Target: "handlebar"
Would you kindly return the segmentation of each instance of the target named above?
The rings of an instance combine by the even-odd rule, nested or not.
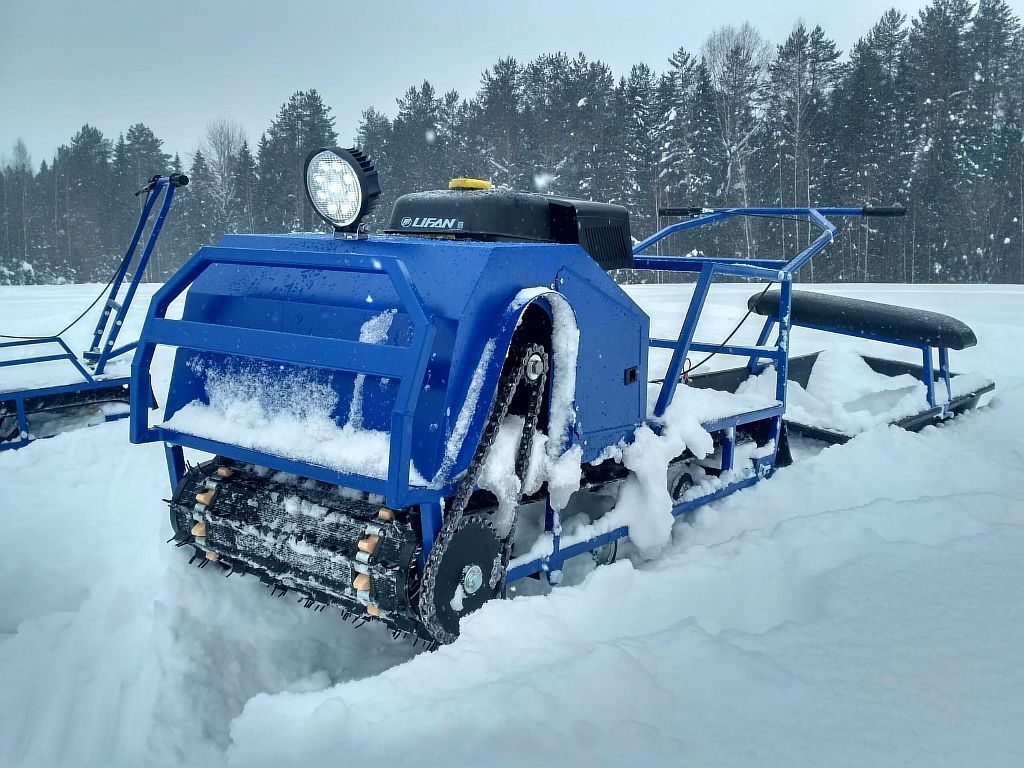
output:
[[[166,177],[169,184],[175,188],[180,188],[189,184],[189,177],[184,174],[175,172]],[[148,182],[145,186],[135,192],[134,195],[137,196],[153,191],[164,177],[160,174],[155,174]]]
[[[700,207],[659,207],[656,214],[660,217],[679,216],[697,216],[704,212],[705,209]]]
[[[726,213],[734,215],[770,216],[777,215],[807,215],[811,210],[815,210],[824,215],[843,216],[888,217],[902,217],[906,215],[906,209],[901,206],[866,206],[859,208],[802,208],[798,209],[778,208],[713,208],[694,206],[688,207],[659,207],[656,214],[660,217],[697,217],[705,214]]]
[[[906,215],[906,208],[899,206],[878,207],[866,206],[861,209],[862,215],[866,217],[902,217]]]

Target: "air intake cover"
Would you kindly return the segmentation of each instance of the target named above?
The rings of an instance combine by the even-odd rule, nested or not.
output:
[[[407,194],[395,201],[387,233],[496,241],[527,241],[578,244],[605,270],[633,267],[628,211],[619,205],[554,197],[538,194],[493,189],[489,190],[449,190]]]

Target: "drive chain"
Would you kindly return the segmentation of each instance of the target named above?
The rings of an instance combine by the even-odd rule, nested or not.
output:
[[[471,461],[456,492],[445,512],[443,522],[425,565],[419,595],[419,615],[424,628],[433,639],[440,643],[452,643],[457,636],[440,625],[436,612],[434,597],[438,568],[445,553],[459,527],[483,466],[520,385],[524,384],[531,387],[531,394],[515,464],[515,472],[520,481],[519,494],[521,499],[528,469],[533,440],[541,410],[549,366],[548,351],[541,344],[528,344],[518,354],[518,363],[503,368],[496,398]],[[502,564],[507,569],[518,515],[516,510],[513,516],[509,532],[503,543]],[[505,361],[514,360],[517,353],[512,351]],[[540,358],[541,364],[537,371],[535,356]]]

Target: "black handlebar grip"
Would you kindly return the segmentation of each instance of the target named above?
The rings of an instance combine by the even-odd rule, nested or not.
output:
[[[660,207],[658,210],[658,216],[696,216],[701,214],[704,209],[700,207]]]
[[[172,173],[169,178],[170,184],[175,187],[180,187],[188,185],[189,181],[189,177],[187,175],[180,173]]]
[[[866,206],[861,209],[862,215],[866,217],[870,216],[879,217],[902,217],[906,215],[906,209],[900,206],[878,207]]]

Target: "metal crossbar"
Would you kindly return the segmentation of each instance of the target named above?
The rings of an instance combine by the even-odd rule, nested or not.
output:
[[[393,378],[400,381],[391,416],[388,474],[385,482],[324,469],[317,475],[326,481],[383,494],[394,506],[405,506],[419,497],[409,481],[413,420],[436,328],[410,281],[405,265],[395,257],[342,256],[293,251],[206,247],[201,250],[154,295],[142,334],[144,342],[135,355],[132,368],[130,435],[133,442],[164,441],[208,451],[215,452],[224,448],[211,441],[160,427],[150,427],[147,403],[152,397],[150,366],[156,346],[162,345],[289,364]],[[387,275],[413,328],[408,347],[363,343],[335,338],[167,319],[167,308],[201,275],[214,264]],[[279,457],[276,468],[310,476],[310,465]],[[267,458],[261,454],[261,463],[267,464]]]

